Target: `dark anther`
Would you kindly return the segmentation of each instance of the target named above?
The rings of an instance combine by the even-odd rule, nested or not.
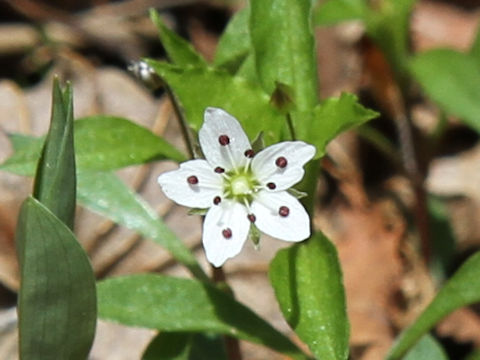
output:
[[[256,221],[256,216],[253,214],[248,214],[247,217],[250,222],[253,223]]]
[[[227,229],[222,230],[222,234],[225,239],[230,239],[232,236],[232,230],[229,228],[225,228]]]
[[[285,206],[281,206],[278,211],[279,215],[283,217],[287,217],[289,214],[289,208]]]
[[[192,185],[195,185],[199,183],[197,182],[199,182],[197,177],[193,175],[192,175],[187,178],[187,182]]]
[[[225,169],[221,167],[217,167],[213,170],[217,173],[224,173],[225,171]]]
[[[216,206],[217,205],[221,202],[221,197],[219,196],[215,196],[213,200],[213,202]]]
[[[278,166],[280,168],[284,168],[286,167],[288,162],[286,158],[282,156],[280,157],[278,157],[275,162],[276,166]]]
[[[229,144],[230,142],[230,140],[228,136],[226,135],[220,135],[218,139],[219,143],[223,146],[225,146]]]
[[[276,188],[276,187],[275,183],[271,182],[269,182],[268,184],[267,182],[267,187],[272,190]]]
[[[251,149],[249,149],[245,151],[244,154],[247,158],[253,158],[254,154],[254,151]]]

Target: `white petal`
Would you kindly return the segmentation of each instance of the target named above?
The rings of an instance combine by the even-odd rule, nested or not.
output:
[[[264,233],[276,238],[287,241],[300,241],[310,237],[310,224],[309,215],[299,201],[285,191],[275,192],[261,191],[251,205],[251,211],[256,217],[255,225]],[[279,210],[281,206],[286,206],[289,210],[289,215],[285,217],[279,216]]]
[[[221,196],[222,192],[223,180],[222,176],[214,172],[214,171],[207,161],[199,159],[197,160],[191,160],[180,164],[180,168],[172,171],[161,174],[158,178],[158,182],[166,196],[177,203],[184,206],[199,208],[208,208],[213,205],[213,199],[217,196]],[[198,180],[198,184],[193,185],[189,184],[187,180],[191,176],[196,176]]]
[[[231,170],[235,167],[241,167],[245,165],[247,159],[244,153],[251,148],[249,140],[238,121],[232,116],[223,110],[218,108],[212,108],[210,107],[205,110],[204,118],[204,122],[199,132],[199,139],[201,147],[206,159],[214,168],[219,166],[227,170]],[[228,145],[224,146],[220,145],[219,138],[222,135],[227,135],[230,141]]]
[[[227,259],[235,256],[240,252],[247,238],[249,231],[250,223],[247,217],[247,209],[242,204],[228,200],[224,200],[219,205],[211,207],[206,215],[203,227],[203,243],[208,261],[217,267],[221,267]],[[222,232],[227,229],[231,230],[231,238],[225,238]]]
[[[303,166],[307,162],[314,156],[316,150],[314,146],[308,144],[301,141],[288,141],[275,144],[266,148],[257,154],[253,159],[251,164],[252,170],[258,180],[263,184],[271,182],[276,185],[275,191],[279,191],[287,189],[300,181],[303,177],[304,173]],[[279,157],[283,157],[287,160],[287,164],[285,168],[281,168],[276,165],[276,161]]]

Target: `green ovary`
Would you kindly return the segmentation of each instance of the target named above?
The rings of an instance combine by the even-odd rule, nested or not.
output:
[[[253,195],[257,192],[258,182],[254,178],[252,174],[248,172],[247,173],[243,173],[231,175],[231,178],[225,181],[224,190],[227,198],[230,198],[242,203],[248,202],[249,203],[253,200]]]

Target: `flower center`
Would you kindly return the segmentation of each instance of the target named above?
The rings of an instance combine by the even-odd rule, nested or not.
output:
[[[231,188],[233,196],[237,196],[246,195],[250,194],[252,190],[249,180],[243,175],[241,175],[234,178],[231,183]]]

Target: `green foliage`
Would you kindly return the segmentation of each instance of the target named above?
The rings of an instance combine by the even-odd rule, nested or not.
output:
[[[92,344],[96,325],[96,307],[95,278],[88,257],[76,239],[72,232],[76,199],[75,193],[76,183],[73,138],[73,103],[70,85],[63,93],[56,79],[53,86],[53,100],[51,124],[37,168],[34,195],[37,199],[30,197],[23,202],[17,224],[16,241],[21,281],[18,302],[19,330],[19,351],[21,360],[40,359],[85,359]],[[17,137],[14,142],[15,149],[28,144],[26,137]]]
[[[480,66],[480,25],[477,30],[476,38],[475,39],[470,50],[470,55],[473,57],[477,64],[477,66]]]
[[[317,359],[326,359],[339,360],[348,358],[349,325],[346,312],[346,303],[340,266],[335,248],[323,234],[317,233],[307,241],[279,251],[270,266],[269,276],[282,312],[287,321],[302,340],[306,342]]]
[[[449,279],[445,285],[439,292],[431,303],[416,320],[414,323],[401,334],[390,351],[387,360],[401,359],[404,354],[426,333],[438,322],[443,318],[458,308],[472,304],[480,301],[480,252],[477,252],[466,261],[453,276]]]
[[[403,360],[449,360],[447,355],[439,343],[431,336],[427,334],[422,337],[418,342],[403,358]]]
[[[208,278],[198,264],[194,256],[181,240],[172,232],[158,216],[153,209],[135,193],[131,190],[113,174],[109,173],[82,173],[78,179],[78,196],[79,202],[91,210],[109,218],[115,222],[135,231],[151,239],[169,251],[176,260],[183,264],[198,278],[204,280],[208,280]]]
[[[222,336],[209,334],[178,332],[162,332],[150,343],[141,360],[227,360],[227,357]]]
[[[310,24],[311,0],[253,0],[249,3],[251,7],[250,22],[250,31],[257,74],[263,87],[268,94],[272,94],[276,87],[276,83],[281,83],[290,87],[293,91],[294,101],[298,110],[311,110],[317,102],[318,97],[316,57],[313,34]]]
[[[364,0],[327,0],[317,7],[314,14],[314,21],[316,25],[324,26],[329,25],[334,25],[340,22],[351,20],[366,20],[369,12],[369,8],[368,3]]]
[[[53,85],[51,125],[37,166],[34,187],[34,196],[56,216],[71,229],[73,229],[76,201],[76,189],[75,156],[73,143],[73,100],[71,86],[68,85],[63,93],[56,78]]]
[[[126,325],[143,327],[172,332],[208,332],[224,334],[267,346],[294,359],[307,359],[300,350],[286,337],[276,330],[250,310],[236,301],[229,295],[208,284],[193,280],[149,274],[143,274],[111,279],[99,282],[97,286],[99,305],[99,313],[102,318],[115,321]]]
[[[249,31],[249,25],[250,11],[248,6],[234,14],[221,37],[217,46],[214,62],[215,66],[226,70],[233,75],[236,74],[240,67],[251,53],[251,41]]]
[[[315,107],[313,114],[313,119],[308,127],[298,123],[298,138],[303,140],[316,146],[317,150],[315,158],[322,157],[325,153],[325,148],[332,139],[342,132],[359,125],[378,116],[377,112],[366,108],[359,104],[356,96],[352,94],[344,93],[338,98],[330,98]]]
[[[182,162],[186,159],[184,155],[174,147],[163,139],[155,135],[151,131],[128,120],[117,117],[100,115],[80,119],[74,122],[74,127],[76,158],[79,173],[86,171],[101,171],[117,169],[122,167],[144,163],[155,160],[168,159]],[[0,170],[9,171],[21,175],[33,176],[35,165],[38,159],[43,140],[24,136],[13,135],[12,141],[16,142],[16,152],[0,166]]]
[[[153,8],[150,12],[150,16],[157,28],[159,32],[160,39],[166,51],[168,56],[173,63],[183,66],[197,66],[202,67],[206,65],[206,63],[202,56],[195,51],[190,43],[180,37],[166,26],[158,13]]]
[[[425,92],[448,113],[460,117],[467,124],[478,132],[480,132],[480,104],[478,95],[480,92],[480,69],[477,62],[473,56],[461,53],[453,50],[441,49],[426,52],[415,56],[411,62],[411,70],[416,79],[421,85]]]
[[[187,121],[194,130],[198,130],[203,122],[203,113],[208,106],[219,107],[227,111],[240,120],[248,136],[252,139],[263,130],[265,142],[270,144],[279,140],[280,133],[285,121],[284,116],[274,109],[269,103],[270,99],[259,86],[248,82],[239,77],[235,77],[224,71],[211,68],[180,68],[164,62],[149,60],[148,62],[162,79],[170,86],[182,107]]]
[[[18,220],[16,240],[21,272],[21,285],[18,302],[19,314],[19,344],[20,356],[22,360],[39,359],[75,359],[82,360],[86,359],[94,337],[96,322],[95,278],[87,256],[70,229],[57,218],[53,213],[37,200],[30,197],[24,202]]]
[[[444,281],[451,267],[454,258],[455,250],[455,237],[448,215],[446,207],[440,199],[430,196],[427,202],[430,218],[430,230],[432,241],[432,246],[433,254],[430,266],[433,274],[439,280]]]

